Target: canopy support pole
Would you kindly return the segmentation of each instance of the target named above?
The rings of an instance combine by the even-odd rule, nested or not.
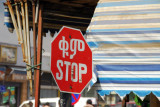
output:
[[[24,43],[23,38],[22,25],[21,19],[20,16],[20,12],[19,11],[17,2],[15,2],[16,6],[15,7],[16,11],[17,19],[19,30],[20,42],[22,50],[23,57],[23,61],[25,61],[26,58],[25,55],[26,57],[25,52]]]
[[[24,62],[28,63],[28,57],[27,52],[28,54],[27,49],[27,41],[26,36],[27,38],[26,33],[26,24],[25,19],[26,21],[25,17],[25,13],[23,1],[22,0],[20,1],[21,7],[21,13],[22,19],[23,31],[23,35],[24,45],[25,57]]]
[[[150,93],[150,107],[160,107],[160,102],[156,96],[152,93]]]
[[[41,64],[42,52],[42,38],[43,40],[42,35],[42,10],[43,6],[41,5],[40,4],[39,13],[38,28],[38,37],[37,52],[37,64],[39,64],[39,66],[37,66],[36,76],[35,80],[36,78],[36,83],[35,87],[36,85],[35,90],[35,107],[39,107],[40,102],[39,97],[40,99],[40,78],[41,70],[41,66],[40,62]]]
[[[129,95],[127,94],[122,101],[122,107],[126,107],[126,102],[130,101],[129,100]]]
[[[29,80],[30,86],[30,96],[32,96],[33,95],[32,90],[32,72],[30,68],[29,70],[30,67],[29,66],[31,66],[31,58],[30,45],[30,36],[29,25],[29,21],[28,8],[28,0],[25,0],[25,10],[26,24],[26,33],[27,39],[26,37],[27,41],[27,54],[28,58],[27,56],[28,60],[28,61],[27,65],[28,63],[27,68],[28,69],[29,69],[27,72],[27,79]]]
[[[35,16],[35,0],[32,0],[32,9],[33,23],[33,41],[34,55],[34,65],[37,65],[37,53],[36,48],[37,50],[36,42],[37,38],[36,31]],[[36,78],[35,80],[36,76],[36,69],[34,69],[34,92],[35,94],[35,90]]]
[[[20,42],[20,37],[17,24],[16,21],[14,14],[14,12],[11,4],[9,0],[7,0],[7,4],[9,9],[9,13],[10,12],[13,24],[16,31],[17,36],[18,40],[19,44]]]

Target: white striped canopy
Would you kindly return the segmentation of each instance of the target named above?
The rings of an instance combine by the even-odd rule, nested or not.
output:
[[[147,95],[151,93],[151,92],[159,98],[160,98],[160,1],[158,0],[100,0],[95,10],[93,17],[89,26],[87,30],[87,41],[92,50],[93,54],[93,61],[97,74],[97,83],[92,86],[95,88],[101,96],[108,94],[112,91],[114,91],[122,98],[127,94],[133,92],[143,99]]]
[[[12,21],[11,16],[7,7],[5,7],[4,12],[4,23],[7,27],[9,31],[9,32],[13,33],[14,28],[13,25]]]

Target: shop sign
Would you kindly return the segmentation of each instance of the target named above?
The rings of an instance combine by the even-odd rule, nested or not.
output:
[[[10,46],[6,45],[1,45],[0,48],[0,62],[3,63],[14,63],[14,65],[17,61],[17,47]]]
[[[6,90],[5,86],[4,85],[0,85],[0,92],[5,92]]]
[[[0,67],[0,79],[4,79],[5,75],[5,73],[6,69],[4,67]]]
[[[12,80],[21,81],[26,81],[27,80],[27,76],[26,75],[16,74],[12,74]]]

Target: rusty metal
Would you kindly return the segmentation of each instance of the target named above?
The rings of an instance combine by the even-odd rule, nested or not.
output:
[[[7,4],[10,12],[13,23],[14,27],[15,28],[18,40],[19,44],[20,42],[20,38],[18,28],[14,14],[14,12],[11,4],[9,0],[7,0]]]
[[[17,5],[17,1],[15,4],[16,11],[17,17],[17,22],[15,18],[13,9],[11,4],[9,0],[7,0],[7,4],[10,12],[14,27],[15,28],[19,43],[20,44],[21,44],[24,61],[29,65],[31,65],[30,47],[29,26],[28,10],[28,5],[26,0],[25,5],[25,9],[26,19],[25,21],[24,12],[23,2],[21,0],[21,5],[22,17],[23,23],[24,37],[25,45],[23,45],[22,32],[21,24],[20,20],[20,16]],[[27,70],[27,77],[30,81],[30,93],[32,96],[32,73],[30,69],[28,72]],[[30,66],[27,66],[27,68],[28,70]],[[25,28],[27,28],[27,31],[25,31]],[[17,23],[18,21],[18,25],[17,27]],[[24,50],[25,48],[25,51],[23,51]],[[26,21],[26,23],[24,22]],[[26,60],[27,58],[27,62]]]
[[[28,61],[27,52],[28,54],[27,49],[27,41],[26,36],[27,38],[26,33],[26,27],[25,16],[24,5],[22,0],[20,1],[21,7],[21,14],[22,18],[23,30],[23,34],[24,38],[23,36],[24,42],[25,58],[24,61],[25,62],[27,63]]]
[[[39,13],[38,28],[38,37],[37,52],[37,64],[40,64],[41,63],[42,53],[42,38],[43,40],[42,35],[42,10],[43,6],[41,5],[40,4]],[[35,94],[35,107],[39,107],[39,103],[41,102],[39,102],[40,94],[40,76],[41,72],[40,68],[41,70],[41,65],[39,65],[38,67],[37,65],[36,78],[35,77],[36,81]]]
[[[32,9],[33,23],[33,41],[34,55],[34,65],[37,65],[37,56],[36,58],[37,55],[36,46],[37,48],[36,43],[37,37],[36,33],[36,29],[35,18],[35,2],[36,1],[32,0]],[[34,78],[37,78],[36,77],[36,69],[34,69]],[[37,79],[34,79],[34,87],[35,89],[36,80]],[[34,90],[34,92],[35,92],[35,91]]]
[[[27,4],[28,0],[25,0],[25,10],[26,24],[26,35],[27,45],[27,49],[28,63],[26,64],[31,65],[31,58],[30,45],[30,36],[29,25],[29,21],[28,8],[28,2]],[[32,96],[33,91],[32,88],[32,73],[31,69],[27,71],[27,79],[29,80],[30,86],[30,95]],[[29,66],[27,66],[27,69],[31,67]]]
[[[38,17],[39,12],[38,14],[39,6],[39,0],[37,0],[36,10],[35,17],[35,23],[37,23]]]
[[[19,31],[20,41],[21,46],[22,50],[23,58],[23,62],[26,58],[25,57],[25,55],[24,43],[23,38],[22,27],[22,23],[21,22],[19,10],[17,5],[18,5],[16,1],[15,5],[16,4],[15,8],[16,10],[17,19]]]

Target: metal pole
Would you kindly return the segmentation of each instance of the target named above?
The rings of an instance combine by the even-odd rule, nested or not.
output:
[[[127,94],[122,101],[122,107],[126,107],[126,102],[130,101],[129,100],[129,95]]]
[[[12,6],[13,5],[11,5],[9,0],[7,0],[7,4],[10,12],[13,23],[14,27],[15,28],[18,40],[18,42],[20,42],[20,38],[18,28],[14,14],[14,12]]]
[[[42,6],[41,4],[39,10],[39,14],[38,29],[38,38],[37,53],[37,64],[40,64],[41,63],[42,53],[42,38],[43,40],[42,35]],[[40,79],[41,69],[41,65],[37,66],[36,76],[35,80],[36,78],[36,83],[35,87],[36,85],[35,90],[35,107],[39,107],[40,100],[39,102],[40,94]]]
[[[28,56],[28,65],[31,66],[31,58],[30,45],[30,38],[29,25],[29,21],[28,8],[28,0],[25,0],[25,7],[26,21],[26,27],[27,41],[27,46],[28,52],[27,50],[28,54],[27,53]],[[27,71],[27,78],[30,82],[30,94],[32,97],[32,73],[31,69]],[[29,68],[31,67],[27,67],[27,69]]]
[[[20,42],[22,50],[23,57],[23,61],[25,61],[26,57],[25,59],[25,52],[23,38],[22,27],[21,18],[20,20],[20,15],[17,2],[15,2],[16,6],[15,7],[16,11],[17,19],[19,30]]]
[[[35,21],[36,25],[37,24],[38,16],[39,12],[38,14],[39,4],[39,0],[37,0],[36,10]]]
[[[71,102],[71,95],[72,94],[68,93],[61,92],[60,95],[60,107],[72,107]]]
[[[37,55],[36,46],[36,42],[37,38],[36,34],[36,30],[35,17],[35,0],[32,0],[32,9],[33,23],[33,41],[34,55],[34,65],[37,65],[37,58],[36,53]],[[36,79],[36,69],[34,69],[34,88],[35,89],[36,80],[35,77]],[[36,91],[34,90],[34,92]]]
[[[27,41],[26,36],[27,38],[26,33],[26,27],[25,16],[24,5],[22,1],[23,0],[20,1],[21,7],[21,14],[22,18],[23,30],[23,34],[24,38],[23,36],[24,42],[25,56],[24,63],[25,61],[27,64],[28,60],[27,52],[28,54],[27,49]]]

